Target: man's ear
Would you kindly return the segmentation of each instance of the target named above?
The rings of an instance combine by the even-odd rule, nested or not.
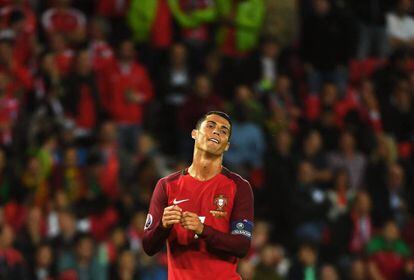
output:
[[[198,131],[195,129],[193,129],[191,133],[191,137],[195,140],[196,139],[198,135]]]
[[[228,142],[225,148],[225,152],[226,151],[228,150],[230,146],[230,142]]]

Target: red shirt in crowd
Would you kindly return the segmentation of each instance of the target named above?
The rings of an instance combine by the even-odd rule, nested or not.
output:
[[[156,14],[152,27],[151,36],[152,46],[156,48],[161,48],[161,49],[170,47],[172,42],[173,31],[173,27],[171,13],[168,5],[166,0],[159,0],[158,3]]]
[[[101,16],[108,18],[114,18],[126,16],[125,15],[129,7],[130,1],[131,0],[99,0],[101,1],[97,1],[96,7],[97,13]]]
[[[187,170],[180,171],[163,178],[157,183],[152,197],[144,231],[143,244],[144,249],[149,255],[153,255],[161,249],[167,240],[168,279],[180,279],[184,280],[201,279],[241,279],[236,270],[238,259],[246,254],[250,246],[250,242],[253,225],[253,194],[249,183],[238,175],[223,167],[222,172],[207,181],[199,181],[188,174]],[[189,211],[197,214],[204,225],[203,233],[199,236],[195,235],[193,231],[184,229],[179,223],[168,229],[163,229],[161,221],[164,208],[173,204],[178,205],[184,211]]]
[[[33,57],[33,46],[34,36],[36,36],[36,17],[33,11],[28,7],[18,7],[11,5],[3,7],[0,11],[0,25],[2,29],[10,28],[9,18],[11,13],[16,10],[20,10],[24,15],[25,19],[24,27],[20,34],[15,34],[13,49],[13,54],[15,61],[22,65],[27,65]]]
[[[118,123],[127,124],[141,124],[144,106],[144,104],[152,99],[153,95],[153,91],[152,84],[146,70],[140,65],[134,62],[127,65],[119,63],[116,63],[110,70],[108,74],[109,80],[108,90],[111,97],[111,107],[107,109]],[[138,96],[141,98],[141,102],[137,103],[131,100],[132,96]]]

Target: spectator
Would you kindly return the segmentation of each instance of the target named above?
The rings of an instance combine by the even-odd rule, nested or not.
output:
[[[96,76],[96,84],[98,88],[99,92],[99,97],[102,107],[107,109],[111,107],[111,99],[110,92],[105,88],[106,82],[109,78],[110,70],[111,66],[115,63],[115,56],[111,45],[108,44],[107,38],[110,32],[110,27],[108,22],[103,18],[96,17],[91,20],[89,28],[89,32],[91,39],[88,48],[89,55],[89,59]]]
[[[253,279],[254,275],[255,268],[252,262],[245,260],[241,260],[238,265],[238,272],[242,278],[243,279]]]
[[[225,76],[223,78],[226,82],[224,93],[232,93],[237,84],[241,83],[244,76],[244,66],[247,57],[254,49],[257,45],[260,33],[260,29],[264,19],[264,3],[260,0],[235,1],[223,0],[219,0],[217,3],[218,24],[217,35],[218,48],[223,57],[223,72]]]
[[[319,132],[315,130],[311,130],[305,137],[304,141],[303,141],[301,158],[310,162],[314,168],[314,180],[317,182],[326,186],[332,178],[332,171],[328,168],[328,164],[326,159],[323,154],[323,145],[322,138]]]
[[[178,122],[179,116],[179,109],[184,103],[190,91],[193,78],[193,72],[189,63],[187,47],[181,43],[176,43],[171,47],[169,55],[169,63],[160,71],[159,82],[156,86],[157,88],[157,98],[160,103],[160,120],[157,124],[158,139],[160,138],[161,149],[169,155],[176,153],[179,148],[179,131],[176,125]]]
[[[71,0],[56,0],[52,6],[42,14],[41,21],[43,30],[49,35],[56,33],[61,33],[65,35],[70,43],[75,45],[81,43],[85,39],[86,31],[86,18],[84,14],[79,10],[70,7]]]
[[[7,203],[11,200],[16,198],[20,194],[20,190],[17,186],[14,175],[15,175],[11,169],[11,165],[10,161],[7,157],[5,150],[0,149],[0,205],[3,205]]]
[[[349,174],[351,190],[356,190],[362,188],[363,177],[365,170],[366,164],[366,160],[365,156],[361,153],[357,151],[356,147],[355,138],[351,132],[345,130],[342,134],[339,140],[339,151],[331,154],[328,159],[329,165],[335,168],[345,168]]]
[[[20,252],[13,247],[14,235],[13,229],[8,225],[6,224],[1,226],[0,233],[0,252],[4,257],[1,259],[0,264],[1,269],[0,272],[0,277],[6,279],[13,277],[16,279],[24,279],[28,276],[28,272],[26,269],[26,264],[23,257]]]
[[[121,252],[119,259],[117,263],[117,270],[113,275],[112,279],[126,280],[133,279],[140,279],[138,271],[136,266],[134,254],[131,251],[125,250]]]
[[[351,280],[363,280],[367,279],[368,275],[367,273],[367,269],[366,265],[363,260],[359,259],[356,259],[358,260],[353,261],[351,266],[350,277]]]
[[[247,111],[246,112],[246,116],[247,120],[251,121],[259,125],[261,125],[264,123],[266,114],[264,106],[260,103],[251,88],[245,85],[238,85],[235,90],[235,95],[234,99],[233,104],[227,104],[228,110],[234,114],[238,106],[245,106]]]
[[[294,144],[292,135],[286,130],[280,132],[273,136],[269,145],[268,149],[265,154],[265,179],[264,190],[255,196],[258,207],[256,209],[256,214],[271,219],[274,225],[278,230],[274,232],[275,237],[284,244],[288,244],[291,239],[291,232],[293,225],[290,217],[293,210],[292,206],[293,192],[292,187],[295,183],[296,169],[296,160],[293,154],[292,148]]]
[[[245,177],[249,177],[251,171],[256,169],[262,169],[263,165],[263,157],[265,148],[264,144],[264,135],[259,125],[246,118],[249,114],[247,106],[241,103],[235,110],[233,115],[232,132],[232,149],[227,152],[224,159],[226,164],[233,170]]]
[[[40,245],[45,236],[46,230],[46,226],[45,221],[40,208],[38,207],[34,207],[29,210],[27,215],[24,227],[20,230],[20,234],[16,237],[16,247],[23,255],[25,259],[29,264],[34,264],[36,256],[35,255],[36,248]]]
[[[411,56],[409,51],[404,48],[398,48],[391,53],[389,57],[389,63],[381,68],[374,72],[373,79],[375,86],[377,97],[385,120],[387,117],[385,114],[388,109],[391,94],[395,89],[400,80],[406,79],[407,75],[407,66]]]
[[[63,159],[63,163],[59,171],[56,171],[55,186],[56,189],[62,189],[65,193],[67,198],[70,203],[78,202],[86,196],[87,188],[86,190],[85,174],[84,170],[79,166],[79,161],[77,151],[75,147],[67,147],[64,152]]]
[[[387,41],[386,26],[386,14],[389,10],[393,1],[385,0],[377,0],[363,1],[354,0],[346,2],[351,12],[357,21],[358,25],[358,34],[357,57],[359,59],[365,59],[371,57],[376,57],[385,58],[388,52],[389,45]]]
[[[414,114],[412,108],[412,102],[413,100],[406,80],[400,80],[393,90],[389,100],[390,104],[384,109],[384,113],[386,116],[384,123],[384,130],[394,136],[398,142],[411,141],[413,136],[414,126]]]
[[[280,65],[279,56],[281,51],[281,47],[279,42],[276,38],[268,37],[263,40],[261,44],[260,53],[254,56],[250,63],[246,78],[252,84],[256,85],[260,92],[266,92],[271,90],[276,83],[277,78],[280,70]]]
[[[35,93],[38,104],[35,114],[38,118],[49,117],[60,123],[63,123],[65,118],[62,100],[64,94],[63,75],[58,66],[54,54],[48,53],[41,58],[39,68],[40,66],[35,84]]]
[[[18,117],[20,103],[17,97],[15,92],[13,90],[11,81],[12,77],[4,72],[0,72],[0,143],[5,146],[10,146],[13,141],[13,129]]]
[[[291,267],[289,273],[288,280],[304,279],[317,279],[319,272],[318,256],[318,252],[315,246],[310,243],[304,243],[299,247],[297,257],[294,263]]]
[[[116,42],[124,38],[129,35],[128,29],[125,20],[127,14],[131,4],[131,0],[102,0],[94,3],[95,6],[96,14],[100,16],[109,19],[110,25],[113,29],[111,41]]]
[[[108,262],[109,268],[112,272],[116,271],[117,261],[121,256],[122,251],[128,248],[128,241],[126,235],[124,231],[121,227],[115,227],[112,231],[108,240],[102,244],[100,246],[98,250],[98,255],[106,256],[106,261]]]
[[[348,207],[354,196],[354,193],[349,190],[349,177],[347,172],[345,169],[341,169],[336,172],[334,177],[332,190],[328,190],[328,196],[331,202],[331,207],[328,214],[330,221],[334,221],[340,216],[344,214],[348,211]]]
[[[255,270],[254,277],[251,279],[261,279],[278,280],[282,279],[280,275],[277,273],[275,268],[277,264],[277,246],[267,245],[262,248],[260,255],[260,261],[256,267]]]
[[[338,219],[331,227],[331,244],[334,255],[338,258],[338,260],[345,258],[350,255],[351,256],[361,254],[374,233],[374,226],[371,215],[372,203],[371,199],[367,192],[359,191],[356,195],[353,203],[349,212],[342,215]]]
[[[391,215],[390,216],[394,218],[396,222],[399,226],[403,226],[405,224],[407,217],[407,209],[408,205],[406,197],[408,197],[407,192],[405,174],[403,168],[397,164],[393,164],[388,167],[387,178],[387,189],[388,193],[387,200],[388,202],[386,208],[388,208]]]
[[[370,277],[377,279],[402,279],[404,271],[405,262],[411,253],[408,247],[400,237],[400,232],[395,222],[391,220],[386,222],[382,230],[382,234],[373,238],[367,245],[367,252],[369,256],[368,268]]]
[[[129,151],[133,151],[136,139],[138,138],[144,122],[144,105],[153,98],[153,90],[151,81],[145,68],[136,62],[135,57],[135,52],[133,43],[129,40],[124,40],[119,45],[117,62],[113,67],[110,74],[112,78],[108,82],[108,89],[111,93],[112,106],[106,109],[111,113],[111,116],[118,124],[120,148]]]
[[[267,36],[273,36],[278,38],[282,47],[289,47],[295,44],[298,36],[299,30],[299,2],[291,1],[276,1],[266,0],[265,3],[265,17],[263,25],[263,33]]]
[[[211,1],[198,0],[191,2],[184,0],[168,0],[169,7],[174,18],[180,28],[182,41],[185,42],[189,49],[190,53],[190,61],[194,69],[196,69],[202,66],[202,60],[206,53],[210,40],[209,23],[212,23],[216,19],[217,13],[217,8],[215,3]]]
[[[285,114],[287,124],[290,130],[296,132],[298,128],[298,122],[301,115],[301,111],[298,106],[295,95],[292,88],[292,81],[290,77],[285,74],[281,74],[277,77],[275,88],[271,91],[264,95],[264,102],[270,115]]]
[[[7,28],[2,30],[2,34],[7,34],[8,31],[14,39],[13,58],[20,65],[32,67],[34,63],[33,58],[35,57],[36,47],[37,47],[35,34],[36,30],[36,19],[32,10],[27,6],[20,7],[16,5],[12,5],[1,8],[0,13],[6,22],[4,27]]]
[[[71,70],[71,69],[75,55],[75,53],[72,48],[70,48],[67,40],[63,34],[59,33],[53,33],[48,37],[50,50],[57,68],[60,77],[66,77]]]
[[[371,157],[367,166],[365,178],[367,189],[373,199],[374,203],[374,212],[376,216],[383,216],[384,209],[383,205],[389,202],[384,200],[387,194],[385,183],[386,185],[386,177],[388,166],[395,164],[398,156],[397,152],[397,147],[394,139],[386,134],[381,134],[376,137],[376,141],[375,146],[371,154]]]
[[[338,273],[333,265],[327,264],[326,264],[321,267],[320,275],[320,279],[323,280],[338,280],[340,279]]]
[[[36,250],[35,255],[35,259],[31,273],[30,279],[42,280],[45,279],[52,279],[56,277],[55,257],[52,249],[50,245],[46,243],[39,245]]]
[[[33,78],[28,70],[15,59],[13,55],[14,41],[14,37],[9,38],[5,37],[1,38],[0,36],[0,72],[6,72],[10,77],[10,87],[9,91],[13,93],[13,97],[18,98],[23,98],[27,92],[33,88]]]
[[[65,85],[65,94],[63,99],[63,103],[65,106],[66,115],[76,123],[77,127],[77,134],[80,136],[88,136],[98,123],[101,115],[101,104],[96,77],[92,71],[91,58],[89,54],[86,50],[79,51],[75,59],[75,68],[71,74],[67,78]]]
[[[115,122],[107,121],[102,123],[99,130],[99,134],[97,144],[95,148],[98,158],[98,164],[102,164],[98,168],[102,171],[98,174],[99,178],[97,183],[102,188],[96,190],[96,194],[102,194],[109,198],[116,199],[119,193],[119,178],[122,153],[118,145],[117,139],[117,128]]]
[[[302,43],[302,50],[305,63],[305,69],[308,77],[309,89],[311,93],[318,93],[324,81],[331,80],[335,82],[339,88],[341,92],[345,92],[347,79],[346,72],[346,68],[348,61],[352,54],[354,46],[353,29],[352,25],[348,18],[333,8],[331,2],[327,0],[313,0],[313,14],[304,19],[302,33],[303,42]]]
[[[68,210],[60,210],[58,213],[58,235],[51,240],[51,244],[54,251],[54,255],[55,255],[57,259],[61,256],[69,253],[75,243],[75,239],[77,232],[77,227],[76,223],[77,223],[76,219],[73,213]]]
[[[391,47],[394,49],[405,46],[412,48],[414,43],[414,18],[410,14],[412,6],[412,2],[409,0],[398,0],[395,6],[395,10],[387,14],[386,21],[388,37]]]
[[[160,64],[162,65],[165,61],[165,54],[173,43],[173,28],[171,11],[167,0],[157,1],[130,0],[130,7],[127,14],[127,19],[135,43],[137,43],[141,54],[140,58],[146,62],[152,70],[157,70],[161,69]]]
[[[78,279],[104,280],[108,278],[107,268],[107,264],[105,260],[99,260],[97,255],[95,252],[95,246],[93,240],[90,236],[86,235],[80,235],[76,238],[74,251],[60,256],[58,260],[58,267],[60,275],[64,275],[70,270],[75,272]]]
[[[372,81],[368,79],[361,81],[358,91],[359,97],[360,95],[361,100],[358,105],[358,109],[361,119],[366,123],[370,125],[375,132],[381,132],[383,127],[382,122],[382,115],[380,109],[380,105],[378,101],[377,95],[375,91],[375,87]]]
[[[330,201],[315,180],[315,173],[314,168],[310,162],[304,160],[299,163],[296,180],[296,184],[293,196],[293,202],[292,209],[296,209],[290,214],[293,216],[295,223],[295,233],[297,240],[309,240],[313,242],[320,242],[322,239],[322,234],[325,228],[327,218],[326,213],[330,206]]]

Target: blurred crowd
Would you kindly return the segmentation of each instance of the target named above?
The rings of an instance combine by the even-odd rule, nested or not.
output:
[[[255,224],[251,253],[240,261],[239,270],[244,279],[340,280],[401,280],[414,278],[414,25],[414,5],[410,0],[45,0],[0,0],[0,279],[124,279],[166,279],[166,252],[149,259],[142,251],[141,238],[150,197],[157,180],[173,171],[185,168],[191,161],[193,145],[190,133],[199,117],[211,110],[222,110],[230,114],[233,120],[231,146],[224,159],[225,165],[250,181],[255,195]]]

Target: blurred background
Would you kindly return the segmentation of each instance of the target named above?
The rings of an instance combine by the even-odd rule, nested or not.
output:
[[[251,252],[238,265],[243,279],[282,279],[307,280],[364,279],[387,280],[414,279],[414,90],[414,6],[411,0],[82,0],[0,0],[0,279],[166,279],[166,251],[152,258],[143,254],[141,240],[148,204],[158,178],[187,166],[191,161],[193,145],[190,133],[199,117],[209,110],[227,111],[233,119],[231,148],[225,156],[225,166],[250,180],[255,196],[255,225]]]

